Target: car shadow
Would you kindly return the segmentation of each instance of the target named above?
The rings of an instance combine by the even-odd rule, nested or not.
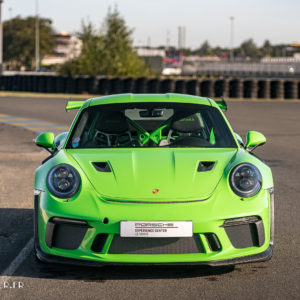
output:
[[[144,266],[133,265],[105,266],[100,268],[86,267],[81,267],[57,264],[51,264],[41,263],[36,260],[33,253],[33,244],[32,247],[32,252],[22,263],[13,275],[23,277],[52,279],[93,281],[102,282],[108,280],[127,280],[150,279],[172,279],[181,278],[208,277],[208,280],[214,281],[217,280],[214,276],[229,273],[234,271],[234,266],[220,267],[212,267],[192,265],[166,265]],[[13,236],[15,233],[15,239],[22,236],[22,241],[14,242],[15,247],[10,246],[2,259],[8,265],[21,250],[28,241],[32,238],[33,232],[33,210],[29,209],[6,209],[0,208],[0,216],[1,234]],[[8,225],[2,227],[3,223]],[[10,227],[9,224],[16,224]],[[5,276],[8,274],[1,274]]]
[[[32,236],[33,232],[33,209],[1,208],[0,209],[0,274],[4,273],[3,272],[14,258],[18,255],[20,251],[26,244]]]

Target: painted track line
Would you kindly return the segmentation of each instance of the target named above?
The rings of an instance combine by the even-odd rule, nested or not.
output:
[[[49,131],[58,134],[65,132],[69,130],[69,126],[62,125],[40,120],[26,118],[8,115],[2,114],[0,114],[0,123],[2,123],[14,126],[23,128],[34,132],[39,134],[45,132]]]
[[[23,262],[32,251],[33,249],[33,238],[31,238],[24,247],[10,264],[5,270],[2,274],[0,278],[0,282],[4,282],[9,280],[9,277],[11,277]]]

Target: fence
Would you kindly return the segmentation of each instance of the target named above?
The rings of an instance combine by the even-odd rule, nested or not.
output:
[[[300,61],[295,61],[291,62],[287,61],[288,62],[268,63],[256,63],[228,62],[226,63],[222,62],[218,62],[212,63],[206,62],[190,64],[184,64],[182,72],[183,75],[193,75],[200,76],[204,75],[209,76],[239,77],[240,78],[244,77],[265,78],[299,78],[300,74]]]
[[[219,97],[221,96],[235,98],[261,98],[300,99],[300,79],[262,79],[240,78],[214,79],[199,80],[199,79],[167,79],[146,78],[96,77],[84,76],[68,77],[53,75],[10,75],[8,76],[0,76],[0,90],[7,91],[18,91],[48,93],[89,94],[97,94],[102,95],[124,93],[181,93],[209,97]]]

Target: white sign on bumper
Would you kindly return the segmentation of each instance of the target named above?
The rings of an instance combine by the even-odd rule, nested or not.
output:
[[[159,237],[193,237],[193,225],[192,221],[120,221],[120,233],[121,237],[154,237],[152,238]]]

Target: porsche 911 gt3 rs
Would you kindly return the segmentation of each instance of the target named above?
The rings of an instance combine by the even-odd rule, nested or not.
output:
[[[266,142],[265,136],[258,132],[249,130],[245,144],[240,136],[233,131],[222,110],[226,109],[225,101],[217,101],[207,98],[176,94],[121,94],[90,99],[86,101],[68,101],[66,109],[79,109],[69,131],[55,137],[51,132],[43,133],[36,138],[36,144],[47,149],[51,154],[35,172],[35,254],[40,261],[90,265],[133,263],[138,264],[199,264],[215,266],[268,260],[272,257],[274,212],[273,181],[270,168],[250,151]]]

